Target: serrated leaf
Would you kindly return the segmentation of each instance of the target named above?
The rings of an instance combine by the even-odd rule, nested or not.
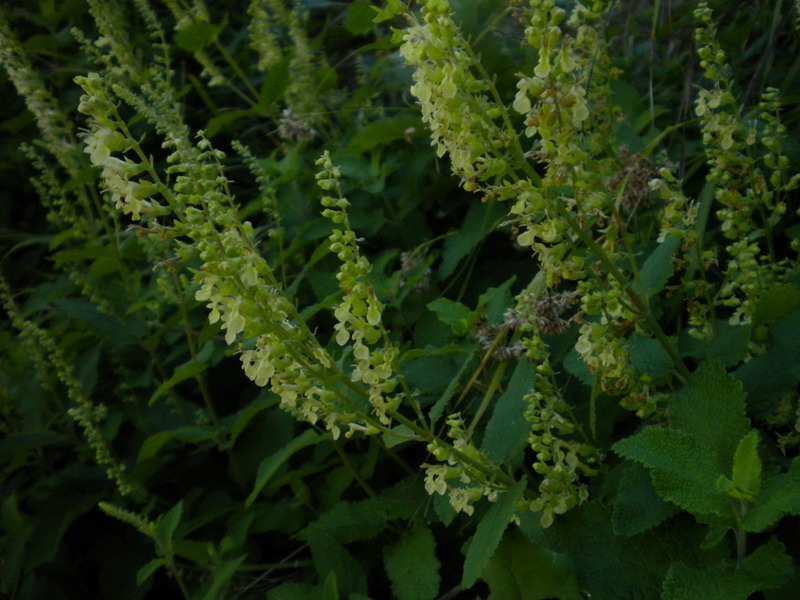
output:
[[[387,0],[385,8],[381,9],[373,20],[378,23],[388,20],[399,14],[406,12],[408,10],[401,0]]]
[[[386,528],[387,516],[380,506],[367,501],[361,502],[355,502],[341,501],[314,521],[305,529],[298,534],[298,539],[307,539],[319,530],[324,531],[335,538],[338,542],[345,543],[372,538]]]
[[[735,365],[742,361],[749,353],[749,342],[752,329],[750,325],[731,325],[726,321],[719,321],[716,333],[711,339],[698,340],[687,335],[681,338],[681,351],[683,356],[688,356],[700,361],[704,359],[715,359],[727,367]]]
[[[440,584],[439,568],[440,564],[435,552],[435,540],[429,528],[423,523],[417,522],[412,529],[395,543],[388,547],[384,553],[384,564],[394,593],[394,597],[398,600],[432,600],[438,596]]]
[[[649,600],[659,598],[664,577],[670,564],[679,561],[704,567],[709,561],[721,559],[721,553],[699,550],[703,532],[691,519],[673,519],[640,534],[628,537],[617,536],[613,534],[611,509],[603,501],[590,501],[556,518],[553,526],[542,530],[533,513],[528,521],[534,525],[529,534],[532,540],[556,552],[565,553],[573,562],[581,589],[591,594],[591,600]]]
[[[526,445],[530,431],[530,423],[525,419],[524,415],[528,405],[523,398],[531,388],[535,379],[536,367],[528,361],[521,361],[517,366],[508,385],[504,394],[497,400],[493,414],[487,426],[483,441],[483,450],[490,459],[497,463],[505,463],[522,451]]]
[[[625,344],[630,356],[631,363],[637,370],[655,380],[664,376],[670,373],[674,370],[674,365],[672,360],[662,345],[658,340],[648,337],[637,332],[631,335],[628,339]]]
[[[583,597],[578,588],[573,565],[566,555],[556,553],[527,541],[518,531],[509,531],[504,537],[495,553],[484,570],[483,577],[489,585],[491,598],[506,600],[543,600],[554,598],[561,600],[579,600]]]
[[[253,490],[246,500],[245,505],[248,508],[256,498],[272,476],[282,464],[298,451],[308,446],[316,444],[327,438],[326,434],[319,434],[314,431],[309,429],[270,456],[264,459],[259,465]]]
[[[303,583],[286,583],[272,589],[267,592],[267,600],[319,600],[321,593],[320,588]]]
[[[374,27],[375,9],[371,4],[369,0],[356,0],[347,7],[344,26],[346,30],[355,35],[362,35],[368,32]]]
[[[675,515],[678,511],[677,507],[664,501],[658,494],[654,488],[650,474],[646,468],[637,463],[629,463],[620,481],[617,495],[614,501],[614,510],[612,521],[614,533],[621,536],[630,536],[638,534],[658,525],[668,518]]]
[[[440,298],[427,304],[427,308],[434,312],[440,320],[450,326],[453,333],[458,335],[462,335],[467,332],[471,313],[470,309],[463,304],[444,298]]]
[[[780,318],[792,310],[800,305],[800,289],[793,285],[787,283],[778,285],[766,291],[756,303],[753,312],[751,320],[754,328],[774,321]]]
[[[672,258],[674,254],[681,244],[682,239],[677,237],[669,236],[658,245],[648,257],[645,261],[640,270],[640,280],[646,296],[649,297],[656,295],[662,290],[674,271],[674,265]]]
[[[800,361],[796,360],[800,353],[800,309],[796,308],[776,321],[770,326],[766,353],[754,357],[749,361],[741,366],[733,373],[743,384],[747,394],[749,409],[758,412],[765,412],[771,408],[776,400],[789,391],[800,381]]]
[[[760,532],[774,525],[780,518],[786,514],[800,515],[800,457],[796,457],[791,463],[788,472],[764,478],[761,492],[756,499],[755,503],[741,519],[741,525],[747,532]]]
[[[671,567],[664,581],[663,592],[663,600],[746,600],[755,592],[779,587],[789,580],[793,572],[791,558],[785,554],[783,545],[774,540],[770,540],[747,557],[738,569],[731,565],[718,565],[705,569],[699,568],[680,562]]]
[[[753,430],[740,440],[735,453],[733,463],[733,473],[732,482],[737,490],[744,493],[746,497],[742,499],[751,500],[757,496],[760,490],[761,484],[762,463],[758,453],[759,434],[757,430]]]
[[[367,593],[367,580],[366,573],[358,560],[331,534],[321,529],[314,529],[307,537],[318,576],[324,581],[331,572],[335,572],[339,593],[346,598],[351,593]]]
[[[614,451],[623,456],[641,463],[650,470],[654,487],[661,497],[695,514],[717,513],[724,514],[729,510],[727,498],[716,489],[716,481],[722,473],[719,467],[715,451],[707,445],[702,444],[693,436],[683,431],[657,427],[650,427],[613,445]]]
[[[466,556],[461,584],[462,588],[469,588],[475,583],[496,550],[502,536],[515,512],[517,502],[522,496],[528,482],[524,478],[504,493],[496,503],[492,505],[481,520],[471,541]]]
[[[512,276],[501,285],[488,288],[487,291],[479,296],[478,305],[478,311],[481,315],[485,307],[486,321],[492,325],[498,325],[502,323],[504,314],[507,309],[513,302],[513,297],[511,293],[511,287],[516,280],[516,276]]]
[[[740,439],[750,431],[750,423],[745,412],[745,396],[740,382],[726,373],[724,368],[719,362],[706,360],[700,365],[696,372],[691,375],[685,387],[672,395],[669,400],[670,422],[673,427],[690,434],[715,451],[721,473],[726,474],[731,472],[734,454]]]

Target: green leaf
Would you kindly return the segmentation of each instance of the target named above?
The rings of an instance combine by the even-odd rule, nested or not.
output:
[[[213,577],[211,582],[203,597],[203,600],[215,600],[220,598],[220,593],[231,580],[237,572],[239,568],[246,558],[246,554],[236,558],[224,560],[221,565],[216,565],[213,573]]]
[[[39,431],[33,430],[31,431],[9,434],[0,440],[0,459],[5,460],[9,459],[18,452],[25,451],[65,442],[67,439],[64,435],[44,430]]]
[[[762,463],[758,453],[759,434],[757,430],[753,430],[740,440],[735,453],[733,463],[733,475],[732,482],[737,492],[742,494],[741,499],[752,501],[758,494],[761,486]]]
[[[660,496],[694,514],[704,514],[708,513],[727,514],[729,510],[727,498],[716,489],[716,481],[722,473],[714,450],[707,445],[702,444],[688,433],[674,429],[651,427],[614,444],[613,449],[620,455],[640,463],[651,470],[653,485]]]
[[[308,446],[314,445],[327,438],[327,434],[318,434],[314,430],[308,429],[285,446],[270,456],[264,459],[259,465],[254,488],[246,500],[245,505],[248,508],[258,496],[261,491],[278,468],[296,452]]]
[[[645,261],[640,270],[640,280],[646,297],[651,297],[659,293],[672,275],[674,271],[674,265],[672,258],[683,239],[669,235],[665,240],[658,245],[648,257]]]
[[[331,572],[335,572],[340,595],[346,597],[351,593],[367,593],[367,578],[364,569],[359,562],[334,536],[319,527],[309,531],[307,538],[310,547],[313,561],[320,579],[324,582]]]
[[[289,58],[283,58],[270,66],[265,75],[263,83],[259,91],[259,98],[258,107],[264,109],[268,109],[281,99],[290,81]]]
[[[614,534],[622,536],[631,536],[641,533],[658,525],[678,512],[677,507],[662,500],[654,488],[651,477],[647,469],[637,463],[628,463],[620,482],[617,495],[614,501],[614,511],[612,519]]]
[[[341,501],[313,522],[305,529],[298,534],[298,539],[308,539],[316,530],[324,531],[334,537],[341,543],[348,543],[372,538],[385,529],[387,521],[386,512],[376,503],[367,501],[361,502],[355,502]]]
[[[556,518],[551,528],[542,529],[535,514],[521,515],[524,532],[531,541],[555,552],[566,554],[574,565],[581,589],[591,595],[591,600],[649,600],[659,598],[664,577],[670,564],[677,561],[703,566],[720,558],[720,552],[701,551],[699,547],[704,531],[689,518],[671,519],[638,535],[623,537],[613,534],[611,507],[601,500],[591,500]]]
[[[235,419],[230,427],[230,439],[231,443],[235,443],[238,438],[256,416],[260,414],[263,410],[273,407],[279,401],[274,397],[270,397],[265,395],[258,398],[249,404],[235,415]]]
[[[408,532],[395,543],[387,547],[384,553],[384,564],[394,593],[394,597],[398,600],[434,600],[438,595],[440,584],[439,568],[440,564],[435,552],[435,540],[429,528],[423,523],[417,521],[412,530]]]
[[[348,143],[348,149],[358,154],[366,152],[380,146],[386,146],[394,142],[405,138],[407,130],[412,127],[419,127],[421,123],[418,115],[411,113],[401,113],[390,117],[383,118],[362,126]]]
[[[463,335],[468,331],[471,313],[470,309],[463,304],[444,298],[439,298],[427,304],[427,308],[434,312],[440,320],[450,326],[453,333],[457,335]]]
[[[26,546],[33,528],[30,522],[19,509],[17,493],[7,493],[0,506],[0,528],[3,532],[4,542],[0,547],[3,551],[3,559],[0,563],[0,569],[1,581],[10,587],[15,589],[18,580],[25,567]]]
[[[513,302],[513,296],[511,293],[511,287],[516,280],[516,276],[512,276],[502,284],[496,287],[491,287],[479,297],[478,304],[478,311],[481,315],[485,307],[486,318],[488,323],[492,325],[502,324],[505,311]]]
[[[705,339],[699,340],[686,335],[680,338],[681,352],[683,356],[688,356],[700,361],[704,359],[713,359],[728,367],[738,364],[749,354],[749,343],[752,329],[750,325],[731,325],[726,321],[718,321],[716,334],[709,340]]]
[[[800,306],[800,289],[793,285],[789,284],[781,284],[766,291],[757,302],[753,310],[752,319],[752,327],[756,328],[764,324],[770,323],[782,317],[796,307]]]
[[[724,367],[718,361],[704,361],[690,377],[685,387],[672,395],[669,400],[670,422],[673,427],[688,433],[715,451],[721,473],[727,474],[731,472],[734,453],[741,438],[750,431],[750,424],[745,412],[745,396],[740,382],[726,373]]]
[[[432,407],[429,413],[429,419],[432,426],[442,414],[449,402],[459,389],[462,384],[462,379],[466,373],[470,372],[474,369],[478,359],[474,353],[468,353],[464,359],[458,371],[452,378],[442,394]]]
[[[754,357],[734,372],[735,377],[742,382],[747,393],[749,408],[757,412],[765,412],[771,409],[775,401],[793,388],[800,380],[800,363],[797,359],[800,354],[800,309],[796,308],[772,323],[770,329],[766,353]]]
[[[320,588],[303,583],[285,583],[272,589],[267,592],[267,600],[320,600],[321,592]]]
[[[239,119],[252,114],[252,110],[237,110],[235,111],[229,111],[214,115],[207,123],[204,129],[204,134],[209,140],[215,136],[229,124]]]
[[[391,19],[399,14],[404,13],[408,10],[404,3],[400,0],[387,0],[386,7],[380,10],[373,20],[378,23]]]
[[[180,501],[168,512],[157,519],[155,532],[156,536],[168,557],[173,554],[174,534],[182,515],[183,505],[183,501]]]
[[[497,400],[493,414],[486,428],[483,441],[483,450],[490,459],[497,463],[505,463],[521,452],[526,445],[530,431],[530,423],[523,417],[528,406],[523,397],[531,388],[535,379],[536,369],[534,365],[527,361],[521,361],[517,366],[508,385],[504,394]]]
[[[136,578],[137,584],[141,585],[151,577],[155,571],[166,564],[166,558],[154,558],[138,570]]]
[[[70,298],[63,298],[53,302],[54,306],[71,316],[83,322],[99,336],[112,342],[117,345],[121,345],[135,342],[141,338],[142,332],[134,321],[123,323],[115,318],[100,312],[94,303],[80,299]]]
[[[483,572],[483,577],[488,584],[492,598],[506,600],[544,600],[555,598],[562,600],[579,600],[583,598],[578,588],[573,565],[566,555],[553,552],[528,541],[517,531],[509,531],[504,537],[495,553],[489,561]]]
[[[174,41],[178,47],[190,52],[196,52],[202,49],[210,43],[218,34],[222,30],[222,25],[214,25],[207,23],[192,23],[179,31],[175,34]]]
[[[145,440],[140,448],[136,463],[137,465],[158,455],[161,448],[169,441],[173,438],[173,432],[168,430],[148,436]]]
[[[415,437],[416,435],[410,428],[405,425],[400,425],[392,428],[381,436],[384,444],[387,449],[409,441],[410,439]]]
[[[467,551],[461,583],[462,588],[470,588],[478,579],[496,550],[504,532],[515,512],[518,500],[522,497],[528,483],[524,478],[503,494],[497,502],[491,506],[479,523]]]
[[[631,363],[637,370],[655,380],[671,373],[674,369],[674,365],[672,360],[667,352],[659,341],[655,339],[636,332],[629,337],[625,344],[631,358]]]
[[[792,559],[785,554],[783,545],[773,538],[748,556],[738,569],[731,565],[718,565],[705,569],[678,562],[671,567],[664,581],[663,600],[747,600],[754,592],[777,588],[787,582],[793,574]]]
[[[467,256],[493,229],[498,220],[505,216],[505,210],[503,206],[495,201],[486,203],[472,203],[462,225],[454,234],[447,237],[445,241],[439,273],[440,278],[445,278],[453,274],[461,260]]]
[[[800,515],[800,457],[796,457],[790,464],[788,472],[770,476],[765,476],[762,482],[762,489],[753,506],[749,507],[748,511],[740,520],[741,525],[747,532],[758,532],[763,531],[774,525],[785,514]]]
[[[148,403],[151,405],[161,396],[168,391],[184,381],[191,378],[207,369],[208,365],[192,359],[176,368],[171,377],[157,388],[150,398]]]
[[[338,588],[335,571],[330,571],[325,580],[322,591],[322,600],[339,600]]]

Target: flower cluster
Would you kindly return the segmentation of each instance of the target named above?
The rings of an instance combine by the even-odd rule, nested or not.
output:
[[[0,62],[20,95],[25,99],[26,105],[35,118],[42,138],[48,149],[68,171],[77,172],[80,166],[70,139],[73,126],[59,107],[55,99],[47,89],[44,82],[28,60],[19,41],[16,39],[4,17],[0,13]]]
[[[540,496],[530,503],[531,510],[542,513],[541,522],[543,527],[551,526],[555,515],[563,514],[588,498],[588,489],[580,480],[580,476],[590,476],[596,474],[595,466],[600,457],[592,445],[572,439],[579,430],[571,414],[571,410],[555,384],[555,373],[547,357],[548,352],[541,338],[535,337],[528,341],[529,355],[538,357],[536,368],[536,377],[533,388],[524,397],[527,404],[525,417],[532,427],[528,441],[536,457],[532,465],[535,472],[542,476],[538,488]]]
[[[101,427],[106,418],[107,410],[103,404],[94,404],[86,394],[82,386],[61,350],[51,336],[42,328],[22,316],[4,279],[0,277],[0,302],[13,326],[19,331],[22,339],[34,358],[34,362],[40,369],[43,382],[47,386],[47,380],[54,373],[56,378],[65,388],[67,397],[72,404],[67,410],[67,414],[75,421],[82,430],[89,446],[93,452],[95,462],[106,470],[107,477],[116,484],[118,491],[124,496],[139,495],[143,491],[128,479],[125,467],[112,454],[109,442],[101,431]]]
[[[313,126],[320,118],[323,108],[317,88],[315,77],[323,61],[322,57],[314,51],[306,33],[305,23],[307,16],[301,2],[295,1],[291,10],[286,8],[284,0],[252,0],[247,10],[252,18],[250,30],[250,44],[258,55],[258,68],[263,72],[267,72],[286,57],[291,75],[285,96],[288,107],[282,113],[279,125],[279,134],[287,141],[305,141],[313,138],[316,134]]]
[[[494,121],[503,115],[502,109],[484,94],[490,89],[490,82],[475,77],[472,71],[477,65],[470,47],[451,18],[449,4],[443,0],[424,0],[422,11],[424,25],[412,20],[412,25],[403,32],[400,53],[408,65],[414,67],[413,84],[409,90],[419,101],[423,120],[431,130],[432,140],[438,156],[449,155],[453,172],[460,177],[463,187],[470,191],[478,189],[481,183],[505,174],[510,169],[505,159],[515,139],[515,134],[508,125],[500,126]]]
[[[169,214],[168,208],[151,198],[160,190],[156,182],[138,177],[148,168],[143,160],[121,159],[111,155],[116,152],[123,152],[132,148],[135,142],[121,127],[112,98],[98,73],[91,73],[87,76],[79,76],[74,80],[87,92],[81,97],[78,110],[91,118],[90,128],[83,136],[84,150],[89,156],[92,165],[100,168],[105,188],[116,208],[124,214],[130,214],[133,220],[139,220],[143,214],[152,217]]]
[[[720,304],[735,309],[730,319],[733,324],[748,321],[756,302],[766,289],[780,278],[787,267],[774,259],[772,229],[787,209],[778,194],[785,191],[783,179],[789,161],[780,152],[780,139],[783,131],[778,118],[780,100],[775,89],[766,89],[758,106],[767,126],[760,140],[766,150],[762,164],[773,173],[768,178],[752,156],[758,139],[755,124],[744,122],[732,92],[732,83],[725,53],[719,45],[710,7],[703,1],[694,12],[701,24],[695,32],[701,66],[712,87],[700,90],[695,111],[700,120],[710,171],[707,179],[715,185],[715,200],[722,206],[716,212],[724,235],[733,241],[726,249],[730,257],[725,267],[725,281],[719,293]],[[761,231],[766,232],[766,240],[761,240]]]
[[[203,0],[194,0],[190,3],[185,3],[174,0],[164,0],[164,4],[168,7],[176,20],[175,31],[180,33],[193,25],[201,24],[211,27],[211,17]],[[195,58],[203,67],[202,75],[208,78],[209,85],[213,86],[230,85],[228,78],[203,48],[194,51]]]
[[[361,381],[368,386],[368,398],[374,413],[383,425],[388,426],[391,422],[390,414],[399,408],[403,397],[397,390],[399,382],[395,374],[398,351],[395,345],[388,340],[381,324],[382,307],[368,278],[370,264],[360,252],[355,235],[350,226],[347,213],[349,202],[342,195],[340,185],[340,172],[326,151],[316,163],[321,169],[317,174],[317,183],[324,192],[334,192],[336,196],[325,195],[320,202],[325,208],[322,214],[340,227],[333,230],[329,237],[331,251],[335,253],[342,264],[337,275],[340,287],[344,292],[344,297],[334,311],[337,322],[335,326],[337,344],[343,346],[351,340],[355,362],[351,381]],[[383,348],[373,350],[370,346],[376,344],[382,337],[384,341]]]
[[[425,489],[431,496],[435,493],[442,495],[447,494],[451,505],[456,511],[471,515],[474,511],[473,503],[484,496],[493,503],[508,486],[498,481],[491,473],[497,471],[491,460],[476,448],[472,442],[460,414],[458,413],[449,416],[446,422],[448,429],[448,436],[453,440],[452,447],[438,440],[428,444],[428,450],[440,464],[422,464],[425,471]]]

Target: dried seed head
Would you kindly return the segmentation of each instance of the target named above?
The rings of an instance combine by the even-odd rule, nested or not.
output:
[[[287,108],[282,111],[278,129],[279,136],[288,141],[309,141],[314,138],[317,132],[311,127],[299,119],[295,114],[291,108]]]

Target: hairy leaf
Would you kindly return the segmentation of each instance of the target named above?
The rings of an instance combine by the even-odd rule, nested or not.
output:
[[[440,564],[435,552],[435,541],[430,529],[424,524],[419,522],[414,525],[412,530],[408,532],[395,543],[386,548],[384,555],[384,563],[396,600],[432,600],[438,596],[440,584],[439,568]]]
[[[529,542],[518,531],[508,531],[484,570],[483,575],[489,586],[492,598],[507,600],[543,600],[557,597],[561,600],[579,600],[583,597],[580,592],[575,578],[574,567],[566,555],[556,553]]]
[[[714,450],[709,446],[698,442],[696,438],[685,432],[673,429],[651,427],[616,443],[613,448],[618,454],[642,464],[650,470],[654,487],[661,497],[695,514],[715,513],[722,514],[729,510],[726,497],[716,489],[716,481],[722,473]]]
[[[648,470],[637,463],[628,463],[619,485],[618,493],[614,501],[614,511],[612,519],[613,528],[616,535],[629,536],[638,534],[658,525],[665,520],[678,512],[678,508],[674,505],[666,502],[659,496],[654,487]]]
[[[745,397],[740,383],[731,376],[726,374],[724,367],[718,362],[706,360],[690,377],[686,387],[672,395],[669,401],[670,421],[672,426],[694,436],[698,441],[714,450],[722,473],[727,474],[731,472],[734,454],[739,441],[750,429],[750,423],[745,414]]]
[[[763,478],[761,493],[757,496],[755,504],[749,508],[747,512],[741,519],[741,525],[748,532],[760,532],[772,526],[785,514],[800,515],[800,457],[796,457],[791,463],[788,472]]]
[[[664,582],[663,593],[663,600],[747,600],[753,592],[780,587],[793,575],[792,559],[785,554],[783,544],[773,539],[760,547],[742,562],[741,568],[737,569],[732,565],[716,565],[710,568],[703,569],[680,562],[671,567]]]

